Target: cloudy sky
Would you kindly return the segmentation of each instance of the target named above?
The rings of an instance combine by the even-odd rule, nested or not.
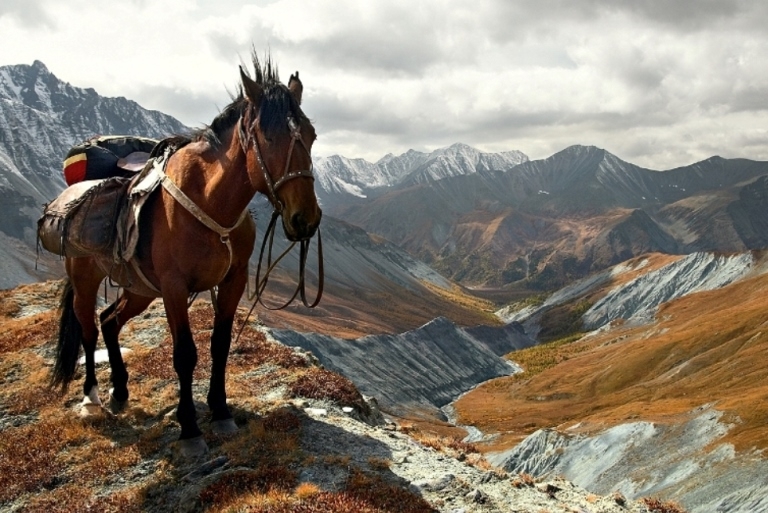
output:
[[[29,64],[39,59],[59,78],[79,87],[91,87],[104,96],[125,96],[148,108],[163,111],[191,126],[206,124],[229,100],[228,91],[237,85],[237,66],[255,47],[260,56],[269,48],[284,78],[299,69],[305,87],[303,108],[318,128],[317,155],[341,154],[375,161],[388,152],[399,154],[411,148],[426,151],[463,141],[484,151],[521,150],[532,158],[544,158],[572,144],[597,145],[633,163],[656,169],[668,169],[716,155],[768,160],[768,2],[761,0],[411,0],[215,0],[129,0],[96,3],[84,0],[0,0],[0,64]]]

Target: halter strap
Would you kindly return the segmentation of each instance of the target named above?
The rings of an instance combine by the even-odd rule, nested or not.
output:
[[[257,161],[267,186],[268,195],[274,207],[277,212],[282,212],[284,206],[277,195],[278,189],[283,186],[286,182],[296,178],[309,178],[314,180],[313,167],[311,156],[311,152],[302,139],[299,127],[294,118],[288,114],[287,121],[291,134],[291,141],[288,149],[285,167],[281,177],[275,182],[263,158],[257,138],[251,136],[251,132],[246,130],[244,126],[245,120],[241,116],[238,126],[238,132],[240,144],[243,151],[247,156],[249,145],[253,145]],[[309,169],[289,171],[289,169],[296,141],[299,141],[302,146],[309,157],[310,164]],[[249,128],[253,129],[256,123],[255,119]]]

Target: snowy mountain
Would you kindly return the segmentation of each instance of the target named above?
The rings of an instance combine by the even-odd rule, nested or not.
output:
[[[393,187],[406,187],[415,184],[432,182],[451,177],[473,174],[482,171],[496,170],[505,171],[529,160],[526,155],[518,151],[510,151],[498,153],[484,153],[463,143],[457,143],[448,147],[425,153],[412,150],[398,156],[387,154],[374,164],[363,159],[350,159],[337,155],[329,157],[315,157],[314,162],[319,187],[318,194],[324,206],[333,207],[358,198],[366,198],[379,195]]]
[[[134,102],[123,98],[104,98],[92,89],[83,89],[61,81],[38,60],[31,65],[0,66],[0,193],[4,198],[9,189],[33,198],[36,204],[52,199],[65,186],[61,172],[62,158],[71,146],[94,135],[107,134],[127,134],[160,137],[188,130],[185,126],[171,116],[144,109]]]
[[[62,173],[62,159],[72,145],[98,134],[130,134],[159,137],[188,130],[180,122],[165,114],[144,109],[134,102],[123,98],[107,98],[99,96],[94,90],[75,87],[58,79],[39,60],[30,65],[0,66],[0,242],[0,258],[1,264],[0,287],[4,288],[50,275],[43,254],[43,260],[35,271],[35,223],[41,212],[41,205],[53,199],[65,186]]]

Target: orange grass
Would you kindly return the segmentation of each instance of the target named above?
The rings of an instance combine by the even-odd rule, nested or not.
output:
[[[45,343],[53,344],[57,330],[55,309],[23,319],[14,319],[24,305],[56,294],[55,283],[27,287],[18,302],[12,292],[0,292],[0,411],[13,420],[0,433],[0,509],[11,507],[37,512],[102,511],[109,512],[170,511],[177,506],[179,492],[190,484],[183,479],[190,469],[174,459],[170,445],[178,435],[178,426],[168,413],[177,402],[176,376],[172,366],[172,345],[169,336],[153,350],[131,339],[131,325],[125,330],[124,343],[135,351],[126,360],[130,376],[131,399],[125,411],[117,416],[108,415],[86,423],[76,417],[81,387],[74,386],[62,397],[47,390],[49,348],[40,348]],[[390,474],[388,459],[369,458],[366,472],[350,468],[351,456],[333,453],[306,455],[301,448],[304,413],[286,403],[290,395],[336,401],[340,404],[368,408],[350,381],[327,370],[311,367],[309,359],[289,348],[266,341],[262,333],[248,326],[237,344],[233,344],[228,374],[231,403],[242,429],[230,438],[205,435],[213,456],[225,456],[233,470],[223,472],[218,480],[207,484],[193,499],[196,510],[210,511],[317,512],[355,512],[368,513],[433,511],[423,499],[376,476]],[[199,301],[189,312],[199,354],[196,379],[206,379],[209,371],[209,342],[212,326],[211,305]],[[324,490],[318,483],[297,481],[303,467],[324,462],[338,467],[349,478],[335,491]],[[108,384],[110,370],[106,365],[97,367],[98,380]],[[166,322],[162,315],[137,319],[143,325]],[[270,392],[275,398],[267,400],[257,398]],[[241,312],[236,327],[244,318]]]
[[[348,379],[336,373],[317,367],[313,367],[308,369],[295,381],[289,387],[291,396],[315,399],[329,399],[342,405],[356,407],[360,411],[367,412],[369,409],[362,396],[353,383]]]
[[[539,428],[557,426],[580,421],[597,428],[639,419],[672,423],[676,417],[704,404],[715,403],[715,407],[741,419],[725,438],[739,450],[768,449],[768,370],[764,356],[768,350],[768,326],[765,322],[768,305],[768,274],[742,281],[723,289],[691,295],[665,305],[659,311],[657,324],[633,329],[618,329],[562,347],[556,364],[528,380],[517,378],[501,378],[479,387],[458,401],[456,407],[461,423],[475,425],[485,432],[505,433],[494,447],[506,446]]]

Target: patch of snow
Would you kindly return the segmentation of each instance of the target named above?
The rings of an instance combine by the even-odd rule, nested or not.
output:
[[[95,364],[107,363],[109,362],[108,353],[107,349],[101,349],[96,351],[95,352]],[[121,347],[120,350],[121,353],[124,357],[129,354],[133,352],[131,349]],[[85,365],[85,356],[79,357],[78,364],[81,365]]]

